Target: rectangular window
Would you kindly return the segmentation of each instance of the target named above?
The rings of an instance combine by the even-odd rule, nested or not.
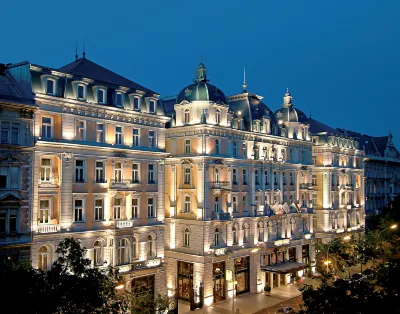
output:
[[[185,140],[184,150],[185,154],[190,154],[191,152],[191,141],[192,140],[189,139]]]
[[[48,138],[48,139],[52,138],[52,118],[48,117],[42,117],[42,135],[41,133],[42,138]]]
[[[75,160],[75,182],[85,182],[85,167],[84,160]]]
[[[191,169],[189,168],[185,168],[184,177],[184,184],[191,184]]]
[[[121,183],[122,181],[122,163],[118,162],[116,162],[114,166],[114,179],[116,183]]]
[[[243,155],[246,159],[247,157],[247,148],[246,143],[243,143]]]
[[[116,126],[115,133],[115,144],[120,145],[122,145],[122,140],[123,142],[122,135],[123,137],[122,132],[122,126]]]
[[[315,192],[312,197],[313,206],[316,206],[317,204],[317,195]]]
[[[55,81],[51,79],[47,79],[46,89],[46,93],[50,95],[55,95]]]
[[[139,97],[134,97],[133,100],[133,109],[135,110],[139,110],[140,108],[140,101]]]
[[[105,91],[102,89],[98,89],[97,94],[97,99],[99,104],[104,104],[105,102]]]
[[[238,155],[237,148],[237,143],[235,142],[233,142],[233,156],[237,156]]]
[[[148,198],[147,207],[147,214],[148,218],[150,218],[155,217],[154,202],[154,198]]]
[[[121,93],[117,93],[116,96],[116,106],[121,107],[123,106],[123,95]]]
[[[274,185],[277,185],[278,183],[277,173],[275,172],[273,173],[274,179]]]
[[[104,141],[104,124],[100,123],[97,123],[96,126],[96,141],[99,143],[103,143]]]
[[[85,122],[83,121],[79,121],[79,119],[76,123],[76,140],[80,140],[81,141],[85,140]]]
[[[148,166],[148,183],[150,184],[154,184],[155,182],[155,174],[154,167],[155,169],[154,165],[150,164]]]
[[[50,200],[48,199],[42,199],[40,200],[39,213],[39,223],[42,224],[46,224],[50,223]]]
[[[247,185],[247,173],[246,169],[243,169],[242,172],[242,177],[243,185]]]
[[[237,212],[238,211],[237,196],[232,196],[232,206],[233,212]]]
[[[148,135],[148,137],[149,147],[154,148],[155,146],[155,131],[153,130],[149,130]]]
[[[131,144],[135,147],[138,147],[139,145],[139,129],[135,128],[132,130],[133,138],[133,144]]]
[[[260,184],[259,179],[259,171],[257,170],[255,170],[255,184],[258,185]]]
[[[214,210],[217,214],[219,211],[219,206],[220,208],[219,204],[220,200],[219,202],[219,196],[215,196],[214,201]]]
[[[20,124],[18,123],[5,122],[1,122],[1,144],[9,144],[18,145],[19,143],[19,136]]]
[[[3,209],[1,210],[0,211],[0,233],[14,233],[18,231],[17,223],[18,219],[18,210],[16,209]]]
[[[139,199],[137,198],[133,198],[132,201],[132,218],[139,218]]]
[[[115,200],[114,198],[114,220],[116,220],[121,219],[122,215],[121,216],[122,206],[122,200],[120,198],[116,198]]]
[[[233,185],[237,185],[237,169],[232,169],[232,183]]]
[[[77,88],[77,98],[81,100],[85,99],[85,95],[84,91],[85,87],[82,85],[78,85]]]
[[[104,212],[103,203],[103,199],[95,199],[94,218],[95,221],[100,221],[104,220]]]
[[[140,183],[140,177],[139,168],[139,164],[135,163],[136,164],[132,164],[132,183]]]
[[[190,196],[185,196],[184,208],[184,212],[187,213],[189,213],[191,209],[191,200]]]
[[[266,171],[264,171],[265,184],[266,186],[269,185],[268,173],[267,169]]]
[[[105,175],[104,162],[100,161],[96,161],[95,176],[95,182],[98,183],[105,183]]]
[[[51,159],[47,158],[42,158],[41,161],[41,178],[40,176],[41,182],[51,182],[52,176],[52,172]]]
[[[313,186],[317,186],[317,175],[312,175],[312,182]]]
[[[220,152],[220,141],[221,140],[217,139],[215,141],[215,154],[219,154]]]
[[[293,172],[290,172],[290,185],[293,185]]]
[[[151,113],[155,113],[155,102],[154,100],[150,100],[149,105],[149,112]]]
[[[74,202],[74,222],[83,222],[83,210],[84,212],[83,204],[83,200],[81,199],[75,199]]]

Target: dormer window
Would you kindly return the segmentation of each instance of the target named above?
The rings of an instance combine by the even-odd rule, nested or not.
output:
[[[184,114],[184,123],[187,124],[190,122],[190,113],[189,109],[185,109]]]
[[[46,84],[46,94],[51,95],[55,95],[55,91],[56,81],[53,79],[48,78]]]
[[[219,124],[220,124],[221,120],[221,112],[218,108],[216,111],[216,123]]]
[[[116,93],[115,101],[115,105],[118,107],[123,107],[123,94],[121,93]]]
[[[133,100],[133,110],[139,110],[140,108],[140,98],[138,97],[134,97]]]
[[[97,92],[97,100],[99,104],[104,104],[105,102],[105,91],[102,89],[98,89]]]
[[[155,113],[155,102],[154,100],[150,100],[149,105],[149,112],[151,113]]]
[[[77,88],[77,99],[84,100],[85,98],[85,86],[83,85],[78,85]]]

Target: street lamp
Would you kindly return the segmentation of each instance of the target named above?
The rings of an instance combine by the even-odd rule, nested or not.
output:
[[[327,274],[329,271],[329,265],[331,262],[329,260],[329,251],[330,247],[332,244],[337,242],[341,240],[340,238],[337,239],[329,242],[327,250],[326,261],[323,263],[325,264],[327,269]],[[342,239],[346,241],[351,239],[352,238],[348,235]]]
[[[380,234],[385,231],[389,229],[395,229],[397,228],[397,224],[394,224],[382,230],[378,233],[377,239],[379,240]]]

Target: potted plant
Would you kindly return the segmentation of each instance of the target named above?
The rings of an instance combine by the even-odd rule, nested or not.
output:
[[[271,286],[268,284],[266,284],[264,288],[265,295],[268,296],[270,295],[271,290]]]

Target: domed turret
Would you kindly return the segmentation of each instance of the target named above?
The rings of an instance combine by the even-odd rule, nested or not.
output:
[[[194,83],[182,89],[177,98],[177,103],[180,103],[185,100],[189,102],[196,101],[204,101],[219,102],[226,103],[226,98],[224,94],[220,89],[213,85],[208,83],[209,81],[207,78],[207,70],[204,64],[201,61],[196,70],[196,78],[194,81]]]
[[[279,124],[284,124],[292,122],[296,122],[304,124],[308,124],[307,116],[300,110],[294,108],[294,105],[292,101],[292,97],[288,89],[287,90],[283,98],[283,101],[282,108],[277,110],[275,113],[275,116]]]

